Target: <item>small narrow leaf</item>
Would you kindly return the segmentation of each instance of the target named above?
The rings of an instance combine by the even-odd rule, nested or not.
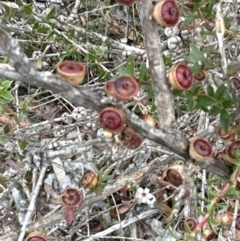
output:
[[[199,59],[201,62],[203,58],[201,51],[195,46],[197,45],[191,45],[191,47],[190,56],[193,57],[198,63]]]
[[[133,56],[130,56],[127,60],[127,62],[126,67],[129,73],[129,74],[133,76],[134,74],[134,60]]]
[[[227,71],[228,75],[230,76],[235,75],[239,70],[240,72],[240,64],[239,63],[236,63],[229,65]]]
[[[142,81],[147,81],[148,79],[148,71],[145,64],[141,64],[140,68],[139,79],[140,83]]]
[[[25,5],[23,8],[25,14],[27,15],[31,15],[32,13],[32,7],[29,5]]]
[[[184,27],[191,23],[196,19],[199,17],[196,15],[189,15],[189,17],[188,15],[182,23],[181,21],[181,27]]]
[[[216,98],[220,100],[221,100],[223,95],[225,94],[223,93],[227,91],[227,87],[223,84],[221,85],[220,85],[216,91],[215,95],[215,99]]]
[[[48,21],[54,16],[56,11],[55,7],[53,7],[50,11],[46,17],[46,21]]]
[[[14,97],[12,96],[14,95],[10,94],[12,93],[6,90],[1,90],[0,92],[0,96],[5,99],[8,100],[13,100]]]
[[[50,30],[50,28],[45,26],[40,26],[36,29],[38,33],[48,33]]]
[[[188,99],[186,102],[188,110],[189,111],[191,112],[196,108],[197,104],[195,100],[193,99]]]
[[[212,86],[213,85],[208,85],[207,88],[207,92],[209,96],[214,97],[214,90]]]
[[[201,95],[200,94],[197,98],[197,104],[201,107],[212,106],[216,104],[216,100],[209,96],[205,94]]]
[[[231,118],[228,112],[226,111],[228,110],[223,109],[220,114],[220,122],[222,127],[225,132],[227,132],[231,121]]]
[[[7,89],[11,86],[12,82],[13,81],[9,81],[7,79],[6,81],[2,81],[0,84],[0,86],[6,89]]]

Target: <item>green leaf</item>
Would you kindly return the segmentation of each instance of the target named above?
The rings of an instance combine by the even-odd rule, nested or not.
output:
[[[202,107],[211,106],[215,105],[216,104],[216,100],[209,96],[205,94],[201,94],[203,95],[199,95],[197,98],[197,102],[198,106]]]
[[[212,60],[208,59],[205,58],[203,61],[204,65],[203,70],[208,70],[214,68],[214,64],[213,64]]]
[[[236,154],[236,159],[239,165],[240,163],[240,149],[238,148],[237,147],[236,152],[235,156]]]
[[[212,106],[210,110],[208,110],[208,112],[210,115],[214,115],[214,116],[220,113],[221,113],[222,109],[223,108],[219,108],[215,106]]]
[[[178,89],[173,89],[172,92],[174,96],[179,96],[186,97],[186,95],[184,94],[187,94],[183,91]]]
[[[223,84],[219,86],[217,90],[216,89],[215,98],[216,98],[220,100],[221,100],[223,96],[225,91],[228,91],[226,86]]]
[[[134,62],[134,57],[132,56],[130,56],[127,60],[126,66],[131,76],[132,75],[133,77],[134,73],[134,65],[135,67]]]
[[[213,8],[214,4],[211,2],[209,2],[206,6],[205,13],[207,17],[213,17],[214,16],[213,13]]]
[[[77,49],[76,47],[71,47],[73,48],[68,49],[67,56],[71,57],[72,56],[76,53]],[[95,59],[96,59],[96,58],[95,57]]]
[[[207,92],[209,96],[214,97],[214,90],[212,86],[213,85],[208,85],[207,88]]]
[[[198,63],[199,59],[201,62],[203,59],[203,57],[201,51],[196,47],[197,46],[192,44],[191,47],[190,56],[194,58]]]
[[[207,56],[211,56],[209,55],[212,54],[214,51],[214,45],[212,45],[208,46],[205,50],[205,54],[206,52]]]
[[[9,102],[9,100],[1,98],[0,99],[0,109],[2,112],[2,106],[7,103]]]
[[[25,139],[21,141],[19,147],[20,145],[21,150],[23,150],[27,147],[28,143]]]
[[[186,26],[192,22],[199,17],[197,16],[199,15],[189,15],[189,17],[188,15],[182,23],[181,21],[181,27],[185,27]]]
[[[100,69],[100,72],[98,76],[98,81],[102,82],[100,81],[106,81],[106,79],[110,79],[111,77],[109,73],[104,70]]]
[[[227,109],[228,108],[232,107],[233,102],[231,101],[233,100],[225,100],[227,101],[223,101],[222,104],[223,108]]]
[[[39,28],[39,22],[35,22],[33,25],[33,28],[34,30]]]
[[[196,108],[197,104],[196,100],[192,99],[187,99],[186,104],[189,112],[190,111],[191,112]]]
[[[7,89],[11,86],[12,82],[13,81],[9,81],[8,80],[0,82],[0,86],[4,88],[5,89]]]
[[[25,5],[23,8],[24,13],[27,15],[32,15],[32,7],[29,5]]]
[[[239,70],[240,72],[240,64],[238,63],[233,63],[235,64],[228,65],[227,74],[230,76],[235,75]]]
[[[226,92],[225,90],[222,96],[223,99],[226,100],[231,101],[233,104],[233,99],[231,94],[230,94],[228,89],[226,87]]]
[[[190,67],[192,72],[194,73],[192,74],[198,74],[203,70],[204,66],[202,65],[196,65],[198,64],[195,65]]]
[[[11,20],[14,14],[14,9],[4,4],[3,5],[3,6],[8,15],[8,19]]]
[[[48,21],[55,15],[56,11],[55,7],[53,7],[49,12],[47,16],[46,17],[46,21]]]
[[[119,75],[132,75],[132,71],[128,71],[130,70],[125,66],[124,66],[120,68],[119,71]]]
[[[202,89],[202,86],[200,85],[194,85],[190,91],[194,96],[195,96],[199,95]]]
[[[227,132],[231,121],[231,118],[228,112],[226,111],[228,110],[223,109],[220,114],[220,123],[224,131]]]
[[[103,189],[103,185],[101,183],[94,188],[95,193],[99,195],[102,194]]]
[[[22,1],[20,0],[16,0],[17,5],[20,7],[24,6],[23,5]]]
[[[198,62],[199,61],[190,56],[184,56],[183,59],[189,63],[191,63],[195,65],[197,65]]]
[[[5,99],[8,100],[13,100],[14,97],[12,96],[14,95],[10,94],[12,93],[6,90],[1,90],[0,92],[0,96]]]
[[[48,33],[50,30],[50,28],[45,26],[41,26],[37,28],[37,32],[40,33]]]
[[[154,98],[155,96],[152,86],[153,85],[142,85],[143,89],[148,93],[148,98]]]
[[[139,78],[140,83],[142,81],[147,81],[149,77],[148,74],[148,69],[147,69],[145,64],[143,62],[140,67]]]
[[[171,58],[164,55],[163,56],[163,57],[165,65],[171,67],[173,64],[173,62]]]
[[[194,3],[193,7],[194,5],[193,10],[194,11],[195,11],[199,9],[202,5],[202,1],[200,0],[195,0]]]
[[[218,221],[215,221],[217,220],[210,217],[208,220],[209,224],[212,226],[216,226],[220,224]]]

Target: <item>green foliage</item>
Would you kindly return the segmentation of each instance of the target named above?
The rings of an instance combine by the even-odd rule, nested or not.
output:
[[[188,25],[189,24],[191,24],[194,20],[198,18],[198,15],[189,15],[191,16],[187,16],[183,22],[181,22],[181,27],[184,27]]]
[[[104,186],[104,183],[107,183],[111,178],[112,180],[112,175],[109,175],[109,174],[105,172],[105,168],[103,168],[99,170],[98,175],[98,185],[90,190],[90,193],[95,192],[97,194],[101,194],[103,190]]]
[[[213,87],[210,85],[207,86],[206,92],[202,90],[202,86],[197,84],[196,83],[190,91],[185,92],[178,90],[173,90],[173,94],[181,96],[185,98],[188,111],[192,111],[200,109],[214,116],[220,114],[220,122],[224,130],[227,131],[230,124],[232,120],[232,111],[231,109],[234,103],[232,96],[229,92],[228,87],[224,84],[220,85],[216,91],[214,91]]]
[[[23,12],[27,15],[32,15],[32,7],[29,3],[29,5],[25,5],[21,8],[23,8]]]
[[[11,87],[12,81],[4,80],[5,79],[0,79],[0,106],[2,106],[2,105],[7,103],[12,100],[13,100],[14,97],[13,96],[9,90],[10,85]]]
[[[49,12],[46,17],[46,21],[48,21],[54,16],[56,12],[56,8],[54,6]]]
[[[192,68],[191,69],[194,74],[197,74],[201,72],[202,71],[212,69],[214,66],[210,58],[209,57],[213,52],[213,47],[211,46],[207,48],[203,51],[198,48],[197,46],[192,44],[191,46],[191,50],[189,54],[189,56],[185,56],[184,59],[189,63],[194,65],[190,67]]]
[[[126,64],[124,66],[120,67],[119,71],[119,75],[130,75],[134,76],[134,70],[135,66],[134,59],[131,55],[130,57],[128,57]]]

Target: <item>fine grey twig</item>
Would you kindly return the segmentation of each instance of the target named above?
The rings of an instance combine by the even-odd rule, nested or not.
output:
[[[37,184],[36,185],[34,192],[32,194],[31,200],[26,214],[24,222],[21,229],[21,232],[18,238],[18,241],[22,241],[24,238],[26,231],[27,226],[31,220],[31,217],[34,210],[36,200],[43,182],[44,177],[47,169],[47,166],[43,166],[40,173]]]
[[[103,238],[107,235],[115,231],[121,229],[119,228],[124,228],[140,220],[144,219],[148,217],[148,218],[153,215],[159,213],[159,210],[157,209],[151,209],[149,210],[148,210],[139,214],[139,215],[132,217],[126,220],[120,222],[96,234],[91,235],[89,238],[83,239],[83,241],[92,241],[96,239],[97,238]]]

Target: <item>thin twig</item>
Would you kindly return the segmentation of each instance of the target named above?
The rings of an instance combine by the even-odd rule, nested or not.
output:
[[[47,166],[43,166],[40,173],[37,184],[36,185],[34,192],[32,193],[32,197],[26,214],[24,222],[21,229],[21,232],[19,236],[18,241],[22,241],[24,238],[26,232],[27,226],[29,223],[31,219],[32,214],[34,210],[36,200],[43,182],[44,177],[47,169]]]
[[[92,235],[88,238],[87,238],[82,241],[92,241],[96,239],[97,238],[103,238],[107,235],[115,231],[121,229],[119,228],[124,228],[140,220],[144,219],[148,217],[148,218],[153,215],[159,213],[159,210],[157,209],[151,209],[149,210],[148,210],[126,220],[120,222],[108,228],[103,231],[99,232],[96,234]]]

